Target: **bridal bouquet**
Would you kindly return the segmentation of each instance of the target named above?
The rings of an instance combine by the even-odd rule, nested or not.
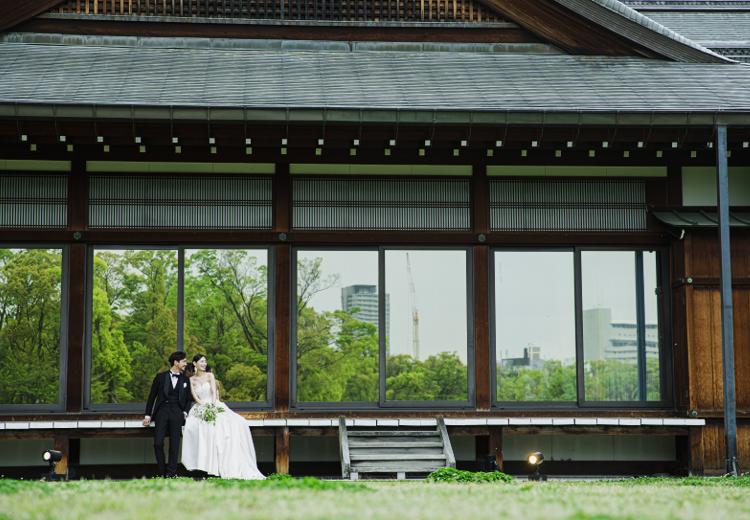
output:
[[[216,405],[212,403],[207,403],[194,406],[191,411],[193,415],[202,420],[211,424],[215,424],[216,419],[219,413],[224,413],[224,408]]]

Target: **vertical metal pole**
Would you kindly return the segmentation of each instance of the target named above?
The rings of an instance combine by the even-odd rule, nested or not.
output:
[[[729,193],[727,147],[727,128],[724,124],[717,127],[716,139],[717,159],[717,183],[721,264],[721,301],[723,380],[724,394],[724,422],[726,446],[726,472],[736,477],[739,473],[737,458],[735,382],[734,353],[733,338],[733,313],[731,261],[729,215]]]
[[[177,311],[177,351],[184,351],[184,279],[185,257],[185,252],[184,248],[178,248],[178,278]]]

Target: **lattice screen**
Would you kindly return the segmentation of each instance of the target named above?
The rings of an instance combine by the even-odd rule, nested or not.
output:
[[[339,21],[443,21],[466,22],[504,22],[496,13],[473,0],[182,0],[68,0],[52,12],[67,13],[113,15],[168,16],[219,18],[310,20]]]
[[[491,226],[493,230],[512,230],[633,231],[647,229],[647,208],[644,182],[637,180],[522,180],[492,179],[490,183],[490,200]]]
[[[89,228],[143,228],[218,229],[269,229],[272,225],[272,177],[248,176],[219,176],[197,177],[175,176],[107,175],[90,176],[89,217]]]
[[[0,172],[0,228],[64,228],[67,224],[67,199],[68,193],[67,186],[68,178],[67,174],[26,173]]]
[[[293,225],[294,229],[327,230],[469,230],[471,225],[470,182],[466,179],[389,179],[345,178],[301,178],[293,178]]]

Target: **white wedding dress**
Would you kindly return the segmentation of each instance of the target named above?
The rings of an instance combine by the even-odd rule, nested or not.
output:
[[[222,478],[252,480],[265,479],[264,475],[258,470],[256,455],[250,430],[245,419],[231,410],[223,403],[218,400],[215,385],[209,380],[192,385],[194,395],[198,400],[187,417],[183,432],[182,453],[182,464],[190,471],[199,470]],[[198,403],[213,403],[225,410],[218,414],[214,423],[209,423],[196,416],[194,412],[198,410]]]

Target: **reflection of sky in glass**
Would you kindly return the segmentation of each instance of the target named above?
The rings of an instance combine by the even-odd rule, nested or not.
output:
[[[643,252],[644,274],[645,311],[646,324],[658,323],[658,297],[655,292],[657,287],[657,256],[655,252]]]
[[[410,258],[416,293],[416,301],[420,316],[420,342],[422,359],[444,351],[457,351],[463,362],[467,360],[467,338],[466,251],[410,251]],[[296,253],[299,260],[306,259],[322,258],[322,278],[338,275],[338,281],[330,288],[315,295],[309,303],[318,311],[332,311],[341,309],[341,288],[357,284],[378,285],[378,251],[313,251],[301,250]],[[391,334],[390,353],[395,354],[411,354],[411,313],[404,251],[386,251],[387,263],[387,292],[390,296],[390,326]]]
[[[408,252],[415,289],[415,301],[419,316],[420,361],[442,352],[457,352],[462,362],[467,363],[467,310],[466,251],[447,251],[413,250]],[[391,322],[390,355],[412,354],[412,318],[406,262],[406,251],[389,250],[385,252],[386,262],[386,292],[390,294]]]
[[[582,293],[583,311],[596,308],[611,309],[613,322],[636,322],[635,291],[635,253],[631,251],[583,251],[581,255],[582,269]]]
[[[317,293],[310,299],[310,304],[317,312],[341,310],[341,289],[351,285],[362,284],[378,286],[378,251],[297,251],[298,261],[311,261],[317,258],[322,258],[321,271],[321,280],[326,280],[335,276],[337,281],[325,290]],[[331,285],[326,282],[325,286]]]
[[[575,331],[574,268],[572,252],[495,252],[495,285],[496,349],[498,362],[503,358],[519,358],[523,356],[523,348],[530,346],[541,347],[541,359],[555,359],[572,363],[575,359]]]

